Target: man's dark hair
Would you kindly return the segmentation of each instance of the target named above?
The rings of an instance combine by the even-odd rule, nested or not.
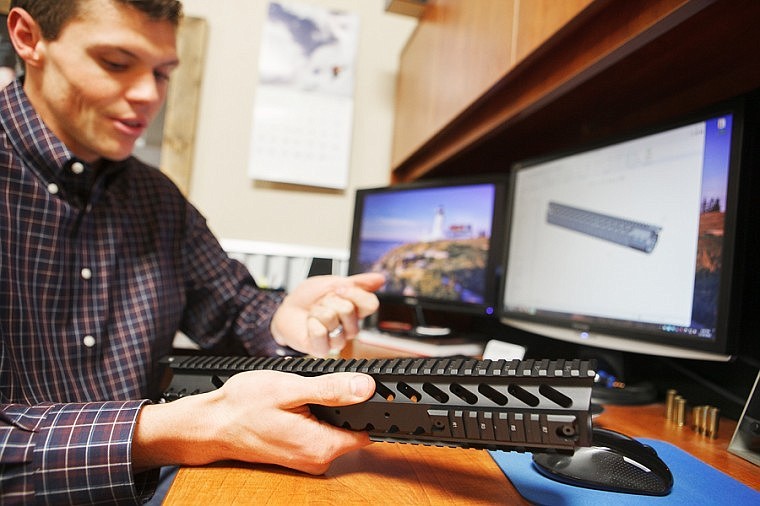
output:
[[[12,0],[10,6],[23,8],[35,19],[40,26],[44,37],[49,40],[53,40],[57,38],[63,26],[86,8],[89,0]],[[182,5],[180,0],[109,0],[130,6],[148,15],[149,19],[169,21],[177,26],[182,17]]]

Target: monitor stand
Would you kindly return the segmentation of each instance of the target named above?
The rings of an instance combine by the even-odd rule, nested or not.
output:
[[[640,405],[649,404],[655,401],[657,397],[657,392],[654,384],[647,382],[642,382],[631,385],[629,383],[622,387],[608,387],[603,385],[595,384],[592,388],[592,402],[603,405],[607,404],[612,405]]]
[[[428,326],[418,325],[412,328],[415,335],[427,337],[445,337],[451,335],[451,329],[446,327]]]
[[[426,337],[445,337],[451,335],[451,329],[447,327],[427,325],[423,310],[419,304],[415,304],[415,322],[412,330],[415,335]]]
[[[640,405],[652,403],[657,399],[657,390],[654,384],[648,381],[630,382],[625,381],[624,366],[624,356],[622,352],[606,350],[595,348],[582,348],[583,358],[593,359],[597,360],[597,374],[592,390],[592,402],[597,404],[624,405]]]
[[[413,310],[411,315],[405,315],[407,321],[379,320],[376,314],[367,322],[357,338],[361,342],[372,345],[385,347],[422,356],[440,357],[463,356],[474,357],[482,355],[485,344],[485,339],[465,334],[446,326],[429,325],[419,304],[408,304],[407,307]]]

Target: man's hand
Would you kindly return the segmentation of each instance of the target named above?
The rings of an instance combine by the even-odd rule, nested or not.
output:
[[[284,300],[273,317],[271,328],[274,337],[278,344],[291,347],[299,351],[318,356],[325,356],[332,350],[341,350],[349,339],[353,339],[359,331],[359,320],[375,312],[380,304],[373,292],[381,287],[385,281],[384,276],[377,273],[366,273],[348,277],[330,276],[318,276],[307,279],[293,290]]]
[[[371,376],[354,373],[339,373],[310,377],[274,371],[252,371],[238,374],[230,378],[223,387],[213,392],[191,396],[166,404],[145,406],[141,411],[133,440],[133,467],[136,472],[164,465],[200,465],[223,460],[237,460],[249,462],[275,464],[312,474],[323,474],[336,457],[370,444],[368,433],[338,428],[317,419],[309,412],[308,404],[335,406],[354,404],[367,400],[374,393],[375,385]]]

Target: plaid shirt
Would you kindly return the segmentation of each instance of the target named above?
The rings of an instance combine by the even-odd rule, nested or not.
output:
[[[155,473],[131,474],[131,440],[139,407],[159,393],[159,358],[169,352],[178,328],[206,349],[234,341],[252,355],[270,355],[278,351],[269,331],[270,318],[283,295],[258,289],[245,266],[227,257],[199,214],[161,172],[134,159],[106,163],[97,169],[79,160],[46,127],[31,106],[19,81],[0,92],[0,495],[0,502],[91,503],[136,502],[151,494]]]

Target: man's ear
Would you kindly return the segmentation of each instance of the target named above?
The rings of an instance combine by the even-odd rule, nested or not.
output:
[[[27,66],[37,66],[40,60],[40,49],[39,44],[43,39],[40,27],[36,20],[25,10],[20,8],[12,8],[7,17],[9,37],[19,58],[24,61]]]

